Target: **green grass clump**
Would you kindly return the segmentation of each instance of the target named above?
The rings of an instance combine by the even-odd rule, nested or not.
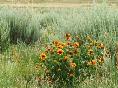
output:
[[[9,32],[8,25],[3,19],[1,20],[0,21],[0,54],[2,50],[3,51],[7,49],[7,47],[9,47],[10,40],[9,37]]]

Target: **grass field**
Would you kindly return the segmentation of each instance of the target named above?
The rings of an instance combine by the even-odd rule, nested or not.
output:
[[[109,4],[105,3],[91,5],[90,7],[78,4],[67,3],[63,4],[58,4],[54,5],[48,3],[40,4],[11,4],[4,1],[6,3],[0,5],[0,65],[0,88],[118,88],[118,70],[117,66],[118,62],[118,9],[115,7],[109,6]],[[26,8],[20,8],[24,6]]]

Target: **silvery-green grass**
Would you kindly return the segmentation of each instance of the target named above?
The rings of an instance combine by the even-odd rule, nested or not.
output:
[[[0,7],[0,50],[1,48],[0,55],[0,88],[36,88],[40,87],[44,88],[48,88],[52,87],[52,84],[51,86],[47,83],[43,82],[38,83],[34,78],[38,75],[42,77],[44,76],[44,70],[40,68],[40,72],[36,72],[34,68],[37,63],[38,63],[39,59],[39,54],[41,49],[43,45],[52,41],[56,39],[62,39],[64,34],[64,33],[69,32],[73,35],[78,34],[81,36],[91,35],[96,39],[100,40],[105,43],[106,47],[110,50],[111,54],[111,56],[108,61],[103,67],[103,68],[96,71],[96,76],[92,76],[80,84],[75,84],[75,88],[118,88],[118,72],[115,66],[115,54],[116,44],[118,41],[118,11],[117,7],[109,7],[106,3],[99,5],[93,5],[92,7],[86,8],[83,7],[75,8],[24,8]],[[17,56],[15,59],[12,57],[13,52],[17,52]],[[99,73],[103,74],[101,75],[103,76],[99,78],[97,75]]]

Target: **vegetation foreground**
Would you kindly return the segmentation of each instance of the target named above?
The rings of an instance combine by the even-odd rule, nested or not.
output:
[[[117,54],[118,34],[118,9],[109,7],[107,4],[103,4],[99,5],[94,5],[90,8],[82,8],[84,7],[79,8],[24,8],[0,7],[0,49],[0,88],[118,88],[118,77],[117,62],[118,58]]]

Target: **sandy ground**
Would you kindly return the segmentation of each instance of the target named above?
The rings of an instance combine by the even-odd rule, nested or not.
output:
[[[32,3],[25,4],[17,3],[0,3],[0,6],[6,6],[13,7],[17,7],[21,8],[24,7],[22,8],[27,7],[33,7],[37,8],[42,7],[59,7],[63,8],[65,7],[68,8],[66,7],[71,8],[69,7],[73,8],[77,8],[82,6],[86,7],[90,7],[92,4],[88,3],[40,3],[36,4]],[[117,3],[113,4],[113,3],[108,5],[118,7],[118,4]]]
[[[87,5],[87,3],[85,4],[77,4],[73,3],[75,4],[69,3],[48,3],[34,4],[29,3],[31,4],[17,4],[19,3],[15,4],[10,4],[6,3],[8,4],[0,4],[0,6],[6,6],[19,7],[75,7],[86,6],[90,6],[89,2]]]
[[[10,3],[6,3],[4,4],[0,4],[0,6],[4,6],[17,7],[37,7],[35,8],[42,7],[78,7],[82,6],[89,7],[93,4],[87,3],[83,4],[75,3],[45,3],[33,4],[35,3],[31,4],[32,3],[26,4],[16,3],[12,3],[8,4]],[[117,4],[112,4],[109,6],[117,6]]]

